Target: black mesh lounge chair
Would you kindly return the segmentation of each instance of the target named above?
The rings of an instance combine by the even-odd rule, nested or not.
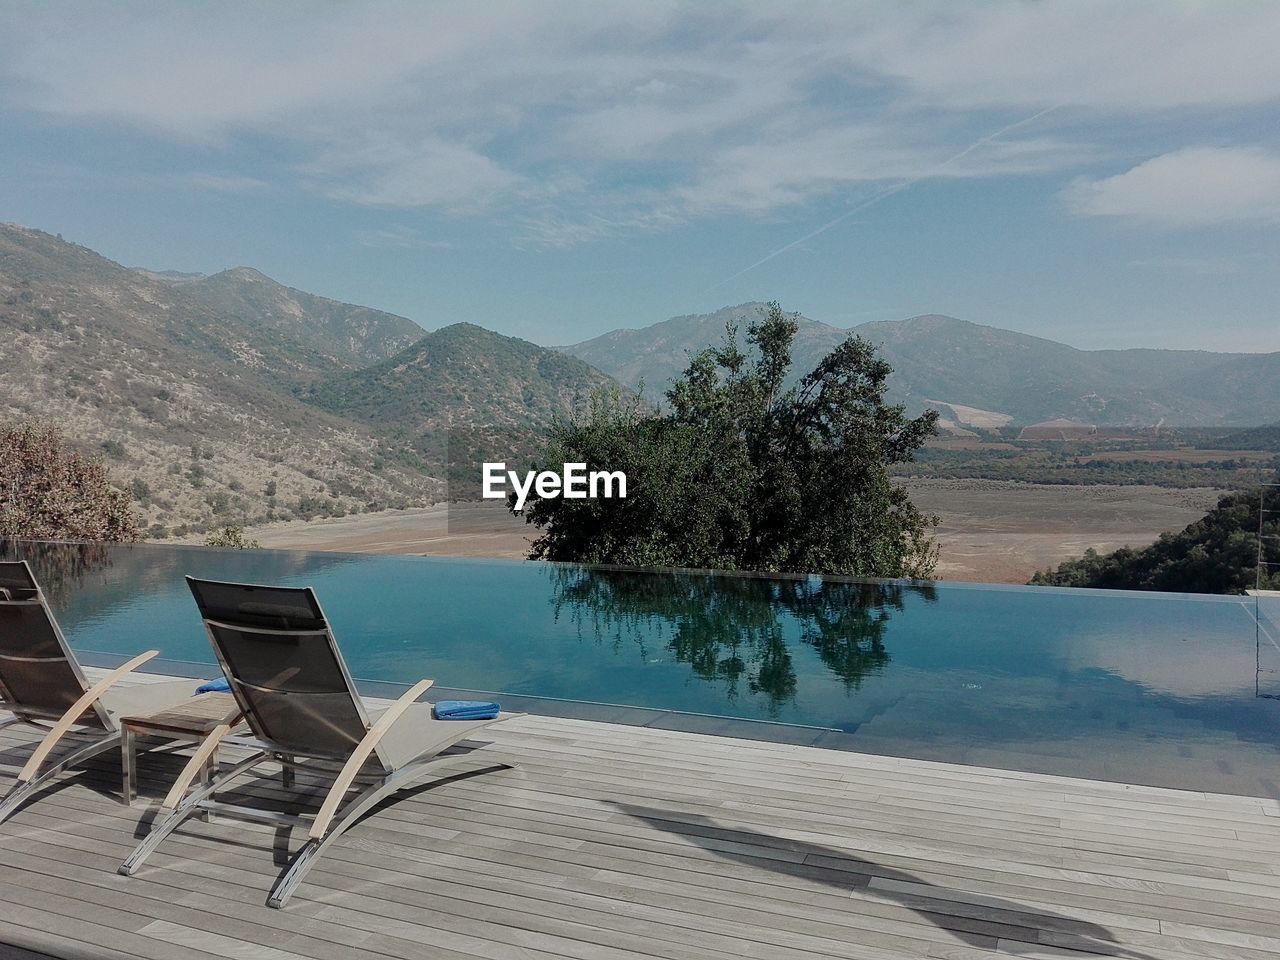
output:
[[[119,746],[122,738],[118,717],[160,711],[195,695],[192,680],[116,686],[119,680],[158,653],[155,649],[133,658],[91,686],[57,624],[27,562],[0,562],[0,706],[11,714],[0,720],[0,729],[19,723],[48,731],[0,802],[0,823],[5,820],[62,770]]]
[[[158,818],[149,833],[118,869],[131,876],[173,830],[193,815],[215,813],[257,821],[309,828],[307,839],[269,893],[268,906],[281,908],[330,844],[382,800],[427,773],[441,752],[486,726],[512,717],[508,713],[491,720],[436,720],[430,703],[415,702],[433,682],[423,679],[379,715],[366,712],[313,590],[202,581],[187,577],[213,646],[253,737],[230,737],[227,725],[216,728],[202,744],[162,805],[169,815]],[[232,781],[266,762],[280,763],[287,788],[299,772],[332,782],[317,813],[299,815],[220,802],[214,796]],[[183,797],[218,743],[246,746],[254,752]],[[342,804],[353,788],[360,791]]]

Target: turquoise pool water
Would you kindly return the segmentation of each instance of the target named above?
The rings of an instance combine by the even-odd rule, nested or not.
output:
[[[7,544],[5,551],[32,560],[76,649],[122,655],[157,646],[166,660],[214,663],[183,576],[314,586],[356,677],[404,683],[429,675],[449,688],[608,704],[816,727],[813,743],[851,737],[858,750],[972,762],[1160,782],[1175,768],[1203,789],[1280,779],[1280,700],[1265,699],[1276,663],[1259,657],[1252,599],[954,584],[920,585],[611,570],[519,562],[163,547]],[[1234,785],[1239,792],[1276,792],[1271,787]]]

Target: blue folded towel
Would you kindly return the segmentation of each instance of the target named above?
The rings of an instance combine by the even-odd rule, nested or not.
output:
[[[216,679],[208,681],[197,687],[196,693],[200,694],[212,692],[230,692],[231,689],[229,681],[224,677],[220,677]]]
[[[497,717],[500,711],[500,706],[497,702],[474,701],[461,701],[445,700],[438,702],[434,705],[433,714],[436,719],[443,720],[476,720],[493,719]]]

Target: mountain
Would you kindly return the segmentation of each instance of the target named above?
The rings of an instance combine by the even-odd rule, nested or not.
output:
[[[331,349],[319,349],[287,319],[222,312],[175,283],[123,267],[87,249],[34,229],[0,224],[0,410],[6,418],[33,416],[56,421],[78,445],[106,456],[113,478],[136,494],[144,520],[156,534],[240,519],[347,512],[381,506],[424,502],[440,491],[440,482],[389,455],[385,438],[369,426],[333,415],[301,401],[292,391],[351,366]]]
[[[768,304],[748,303],[733,307],[726,307],[712,314],[679,316],[641,329],[620,329],[572,346],[559,348],[563,352],[583,360],[628,385],[644,384],[646,395],[656,398],[664,392],[671,378],[684,370],[692,354],[705,347],[722,342],[728,324],[736,324],[742,337],[751,322],[767,316]],[[798,316],[800,323],[794,349],[798,367],[811,368],[829,351],[845,339],[848,332]]]
[[[157,275],[179,287],[182,293],[201,302],[221,315],[238,318],[253,323],[263,323],[287,332],[329,355],[338,367],[355,368],[389,357],[421,337],[425,331],[411,320],[389,313],[333,300],[285,286],[249,267],[237,267],[214,275],[161,273]]]
[[[1169,426],[1251,425],[1280,419],[1280,354],[1243,354],[1145,349],[1084,351],[1054,341],[937,314],[894,321],[877,321],[845,330],[800,316],[795,351],[795,377],[814,367],[824,354],[852,333],[876,343],[895,371],[889,382],[890,398],[915,412],[926,407],[940,408],[954,424],[985,428],[1063,420],[1080,424],[1134,427],[1163,423]],[[694,352],[721,339],[726,321],[734,321],[743,329],[768,309],[763,303],[747,303],[707,315],[679,317],[639,330],[620,330],[562,349],[633,386],[644,380],[647,395],[657,398]]]
[[[533,455],[552,419],[582,406],[594,390],[619,384],[582,360],[468,323],[457,323],[430,333],[392,357],[362,369],[326,380],[307,394],[307,400],[335,414],[392,430],[396,439],[410,444],[430,462],[438,462],[448,440],[448,460],[459,468],[486,460],[522,461]],[[461,469],[451,472],[451,482],[463,478]]]

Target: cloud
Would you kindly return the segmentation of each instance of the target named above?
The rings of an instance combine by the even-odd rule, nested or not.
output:
[[[363,137],[352,137],[353,142],[330,145],[302,168],[314,185],[332,197],[367,205],[404,208],[439,207],[458,211],[480,207],[520,184],[522,177],[502,167],[478,149],[432,137],[407,142],[369,132]]]
[[[420,230],[407,226],[397,225],[387,227],[362,229],[355,231],[354,238],[357,244],[363,247],[378,249],[417,249],[450,250],[456,247],[449,241],[427,237]]]
[[[217,192],[236,194],[260,191],[270,187],[267,182],[255,177],[234,174],[230,175],[196,172],[178,178],[184,182],[193,186]]]
[[[1198,147],[1182,149],[1150,159],[1123,173],[1102,179],[1077,178],[1063,194],[1069,209],[1081,216],[1119,217],[1164,227],[1191,227],[1231,223],[1280,223],[1280,154],[1255,147]]]
[[[930,104],[968,107],[1063,105],[1117,113],[1178,108],[1239,106],[1272,102],[1280,95],[1280,9],[1273,4],[1173,4],[1151,0],[1062,0],[992,4],[953,4],[944,8],[916,4],[904,15],[875,17],[866,29],[847,35],[846,54],[881,74],[897,78]]]
[[[121,3],[0,6],[6,57],[0,64],[0,105],[62,121],[166,139],[245,162],[256,174],[273,162],[272,182],[290,180],[337,202],[493,219],[520,242],[560,247],[712,216],[771,216],[835,197],[850,203],[893,182],[915,179],[991,131],[1053,105],[1062,108],[1043,120],[987,143],[946,168],[945,176],[970,178],[1070,172],[1115,152],[1105,127],[1132,131],[1135,116],[1154,129],[1209,110],[1272,111],[1280,98],[1280,9],[1275,4],[1182,6],[1136,2],[956,4],[818,3],[781,8],[771,3],[616,5],[574,1],[331,5],[233,4],[185,6],[179,16],[154,3]]]

